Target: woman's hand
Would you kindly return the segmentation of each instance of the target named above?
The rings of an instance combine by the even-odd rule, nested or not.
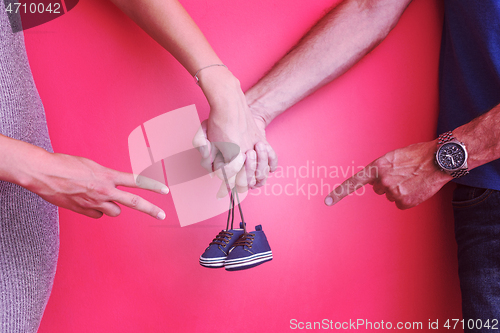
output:
[[[35,193],[47,201],[56,205],[93,218],[99,218],[104,214],[115,217],[121,213],[121,209],[117,203],[140,211],[161,220],[165,219],[165,214],[163,210],[137,195],[118,189],[117,186],[122,186],[134,188],[141,188],[164,194],[168,193],[168,188],[162,183],[140,176],[136,180],[132,174],[117,171],[104,167],[93,161],[86,158],[48,152],[43,149],[24,142],[0,135],[0,156],[4,162],[0,168],[0,179],[18,184]]]
[[[117,186],[123,186],[133,188],[141,188],[164,194],[168,193],[168,188],[160,182],[140,176],[135,180],[133,175],[104,167],[93,161],[86,158],[60,154],[50,154],[45,156],[38,166],[35,179],[28,189],[36,193],[47,201],[59,206],[93,218],[100,218],[103,214],[114,217],[121,213],[121,209],[117,203],[140,211],[161,220],[165,219],[165,214],[163,210],[137,195],[118,189]]]

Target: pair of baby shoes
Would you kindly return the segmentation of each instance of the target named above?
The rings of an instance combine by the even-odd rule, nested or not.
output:
[[[200,257],[199,261],[202,266],[210,268],[219,268],[224,267],[229,271],[241,270],[251,268],[273,259],[272,252],[265,234],[264,233],[260,224],[255,227],[255,231],[247,232],[240,203],[236,189],[230,190],[230,203],[226,229],[221,231],[212,241]],[[233,229],[235,201],[236,199],[238,203],[238,207],[242,221],[239,229]],[[231,229],[229,226],[231,220]]]
[[[250,232],[246,232],[244,222],[240,222],[240,229],[230,229],[222,230],[212,241],[200,257],[200,264],[205,267],[212,268],[219,268],[224,267],[229,271],[241,270],[251,268],[273,259],[273,255],[266,236],[261,225],[256,226],[254,231]]]

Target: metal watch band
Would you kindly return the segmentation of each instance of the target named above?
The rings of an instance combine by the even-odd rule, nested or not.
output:
[[[438,145],[441,145],[448,142],[455,140],[455,138],[453,135],[452,131],[447,131],[449,132],[442,133],[438,138]],[[466,175],[470,172],[469,171],[466,167],[466,169],[462,169],[449,173],[450,175],[456,179]]]
[[[453,140],[454,138],[452,131],[447,131],[449,132],[442,133],[438,138],[438,144],[440,145],[448,142]]]
[[[451,176],[455,178],[459,178],[468,174],[470,172],[466,169],[463,169],[450,173]]]

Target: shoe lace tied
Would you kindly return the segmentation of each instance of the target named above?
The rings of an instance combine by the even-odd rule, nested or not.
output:
[[[213,245],[213,244],[217,245],[226,246],[229,242],[231,238],[233,235],[233,233],[225,230],[222,230],[213,240],[209,245]]]
[[[234,243],[233,247],[242,246],[246,246],[249,248],[251,248],[253,244],[253,242],[255,235],[251,233],[245,233]]]
[[[234,211],[236,203],[235,201],[237,201],[239,211],[241,218],[241,223],[245,234],[247,233],[246,230],[246,224],[243,215],[241,205],[239,199],[238,193],[236,189],[236,185],[233,189],[230,188],[225,171],[224,167],[221,168],[223,174],[225,183],[229,194],[230,194],[230,203],[228,213],[227,225],[226,226],[226,231],[234,229],[233,228],[233,226],[235,213]]]

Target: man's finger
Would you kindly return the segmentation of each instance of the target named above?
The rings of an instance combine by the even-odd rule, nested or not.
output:
[[[373,170],[374,169],[373,162],[362,170],[357,173],[353,176],[346,180],[329,194],[325,198],[325,205],[331,206],[335,204],[341,200],[348,195],[367,184],[374,181],[377,175]]]
[[[252,188],[256,183],[255,173],[257,165],[257,157],[256,153],[253,149],[246,152],[246,158],[245,167],[246,171],[247,181],[249,187]]]
[[[269,143],[267,146],[268,158],[269,162],[270,172],[274,172],[277,168],[278,164],[278,158],[276,153]]]
[[[256,144],[257,158],[257,166],[255,175],[256,179],[256,186],[259,187],[264,185],[268,175],[269,171],[269,166],[268,151],[266,146],[263,142],[259,142]]]
[[[381,182],[375,182],[373,185],[373,189],[376,194],[381,195],[385,194],[386,193],[386,189],[379,183]]]
[[[391,194],[390,193],[386,193],[386,195],[387,199],[391,202],[395,202],[396,201],[395,197]]]
[[[160,220],[164,220],[166,216],[165,212],[158,207],[137,195],[127,192],[116,189],[111,196],[111,200],[133,209],[137,210]]]

